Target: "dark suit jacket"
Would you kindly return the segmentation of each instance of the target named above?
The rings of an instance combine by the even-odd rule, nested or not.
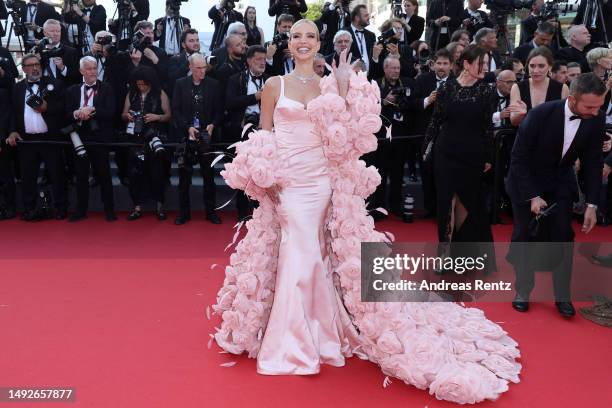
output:
[[[273,57],[273,61],[272,65],[266,64],[265,72],[270,76],[283,75],[285,74],[285,65],[284,53],[282,49],[277,49],[277,50]]]
[[[155,36],[154,37],[155,41],[159,41],[159,48],[165,51],[165,47],[167,24],[167,16],[155,20],[154,24],[155,30]],[[181,16],[179,24],[175,25],[175,29],[176,43],[181,47],[180,37],[183,30],[186,25],[190,27],[190,19]],[[161,22],[162,24],[162,29],[161,34],[157,37],[157,25]]]
[[[92,132],[89,128],[90,121],[84,122],[79,134],[83,141],[93,141],[108,142],[112,140],[114,129],[113,122],[115,118],[116,102],[115,94],[112,86],[110,83],[98,81],[97,84],[98,88],[93,100],[93,105],[96,110],[94,117],[99,127],[98,132]],[[81,106],[82,83],[71,86],[66,92],[65,114],[66,118],[69,122],[75,122],[73,114],[75,110],[79,109]]]
[[[368,62],[371,68],[373,63],[372,58],[372,51],[373,47],[376,42],[376,37],[374,33],[364,28],[364,33],[366,45],[368,56],[369,61]],[[351,34],[353,39],[350,51],[357,59],[363,59],[357,42],[356,33],[353,31],[352,26],[349,26],[348,30]]]
[[[459,28],[461,24],[461,17],[463,10],[463,0],[432,0],[429,4],[426,16],[427,25],[431,28],[431,37],[430,44],[432,44],[432,49],[436,50],[439,48],[436,43],[437,36],[440,29],[434,22],[437,19],[443,16],[447,16],[451,18],[445,25],[448,29],[447,33],[449,38],[455,30]]]
[[[68,88],[69,86],[78,82],[81,77],[79,70],[79,50],[67,45],[62,44],[61,46],[64,50],[63,60],[64,64],[67,68],[66,74],[65,75],[56,70],[56,77],[52,78],[55,82],[61,82],[64,88]],[[43,53],[43,59],[42,64],[45,70],[49,65],[49,61],[45,58]]]
[[[511,154],[511,161],[506,186],[507,191],[511,198],[520,202],[525,202],[537,196],[543,197],[546,193],[555,192],[561,196],[577,198],[577,184],[573,168],[574,162],[579,158],[581,162],[581,171],[584,176],[584,190],[586,202],[597,204],[600,198],[602,163],[602,154],[601,150],[605,121],[603,113],[592,119],[582,120],[575,137],[566,154],[561,159],[564,137],[564,114],[565,100],[547,102],[532,109],[520,125]]]
[[[167,95],[172,95],[173,89],[176,81],[180,78],[187,76],[189,73],[189,67],[188,56],[184,50],[178,55],[174,56],[169,59],[168,66],[168,71],[167,75],[168,79],[168,83],[167,86],[169,91]]]
[[[40,1],[38,3],[36,15],[34,19],[35,24],[42,29],[43,25],[48,19],[52,19],[61,20],[60,14],[56,11],[54,7],[44,2]],[[26,17],[28,14],[28,8],[26,4],[26,7],[22,9],[20,17],[22,22],[27,22]],[[44,36],[41,29],[41,33],[35,33],[35,38],[42,39]]]
[[[480,16],[481,21],[476,24],[471,24],[466,27],[466,29],[470,34],[472,38],[477,31],[482,28],[492,28],[493,25],[488,16],[487,13],[481,10],[477,11]],[[473,17],[469,13],[467,8],[462,11],[461,17],[461,21]]]
[[[11,118],[15,116],[12,115],[11,108],[10,93],[8,89],[4,89],[0,88],[0,150],[6,147],[5,143],[5,139],[8,137],[9,131],[11,128]]]
[[[155,53],[159,60],[158,64],[153,64],[153,62],[143,55],[139,64],[149,66],[155,70],[162,85],[165,88],[167,80],[168,68],[168,56],[164,50],[156,46],[152,46],[148,47]],[[131,72],[138,67],[133,64],[129,52],[126,52],[118,54],[118,64],[122,67],[122,75],[124,84],[128,82]]]
[[[215,65],[220,65],[224,63],[228,58],[228,54],[227,50],[225,46],[221,46],[221,47],[214,49],[211,54],[213,56],[216,58],[215,62]]]
[[[172,122],[179,140],[187,136],[188,128],[192,126],[194,117],[193,103],[192,98],[193,83],[191,75],[180,79],[176,81],[171,102],[172,106]],[[201,129],[205,129],[211,122],[217,128],[220,124],[223,112],[223,108],[218,81],[211,78],[205,77],[202,83],[203,87],[203,94],[204,108],[199,117]]]
[[[425,134],[433,113],[435,103],[431,103],[425,110],[424,105],[424,99],[430,95],[437,87],[437,81],[435,72],[431,72],[423,73],[417,76],[415,80],[417,91],[418,102],[415,106],[415,108],[419,113],[416,118],[414,126],[415,133],[420,134]],[[450,74],[447,80],[451,78],[452,74]]]
[[[425,26],[425,19],[420,16],[414,15],[407,21],[407,25],[411,27],[410,32],[405,31],[404,36],[404,43],[409,46],[413,42],[420,39],[423,33]]]
[[[535,48],[532,40],[521,45],[515,49],[513,53],[513,57],[518,59],[523,63],[521,64],[526,65],[526,61],[529,54],[534,48]]]
[[[149,0],[132,0],[138,14],[136,16],[130,17],[130,22],[132,29],[138,21],[147,20],[150,14],[150,9]]]
[[[414,121],[417,117],[414,113],[419,100],[417,92],[415,80],[411,78],[401,77],[394,87],[383,78],[376,80],[381,92],[381,100],[385,99],[393,88],[403,87],[408,89],[400,96],[398,95],[396,101],[397,106],[382,103],[381,110],[381,118],[383,125],[380,130],[378,136],[380,138],[384,137],[386,133],[386,127],[392,124],[391,129],[392,136],[405,136],[412,133],[415,125]],[[397,121],[394,113],[401,112],[403,121]]]
[[[105,8],[101,4],[93,6],[89,15],[90,19],[89,23],[87,24],[77,14],[72,12],[64,15],[64,21],[69,24],[77,24],[81,30],[84,30],[86,25],[90,26],[90,30],[94,38],[97,32],[106,30],[106,12]]]
[[[586,52],[579,51],[579,50],[571,46],[570,46],[559,49],[554,58],[564,60],[568,62],[576,62],[581,65],[582,73],[590,72],[590,68],[587,62],[586,57]]]
[[[19,74],[17,69],[13,58],[9,51],[5,47],[0,47],[0,60],[5,62],[0,62],[0,67],[2,67],[4,71],[4,76],[0,77],[0,89],[6,89],[10,90]]]
[[[268,13],[270,17],[276,16],[274,28],[276,33],[276,25],[279,15],[283,14],[283,10],[286,6],[288,9],[288,13],[294,17],[294,22],[296,22],[302,18],[301,13],[305,13],[307,10],[307,6],[305,0],[299,0],[299,6],[295,6],[294,0],[269,0],[269,6]]]
[[[40,87],[47,89],[49,93],[46,99],[48,106],[47,111],[41,115],[46,122],[49,132],[48,138],[58,138],[57,132],[63,124],[64,102],[64,92],[65,88],[60,84],[55,84],[48,78],[42,77],[40,81],[41,83]],[[18,132],[23,138],[25,134],[24,113],[26,89],[27,91],[26,79],[23,79],[14,85],[11,97],[12,114],[13,118],[11,122],[12,131]],[[52,90],[48,89],[51,84]]]
[[[329,54],[333,52],[333,38],[339,29],[338,27],[340,19],[339,9],[336,6],[333,11],[328,8],[324,9],[318,23],[327,25],[325,36],[322,46],[321,53],[324,55]],[[344,18],[344,25],[340,28],[347,30],[350,26],[350,12],[343,10]]]
[[[248,84],[249,76],[245,70],[230,77],[227,83],[227,88],[225,98],[225,108],[228,112],[226,125],[224,129],[224,138],[230,141],[236,141],[240,139],[245,111],[247,107],[258,103],[254,94],[247,96]],[[264,83],[270,77],[264,73],[262,79]]]
[[[213,21],[214,27],[214,31],[210,46],[211,51],[221,46],[229,25],[233,22],[238,21],[243,22],[243,15],[239,12],[233,9],[230,14],[224,15],[222,16],[215,4],[211,8],[208,13],[208,17]]]
[[[592,36],[591,43],[600,42],[604,42],[605,40],[599,18],[596,29],[591,29],[589,24],[585,23],[585,12],[587,4],[587,0],[581,0],[580,4],[575,17],[572,23],[574,25],[585,24],[589,30]],[[604,24],[608,39],[608,41],[612,41],[612,4],[609,0],[604,4],[603,1],[599,0],[599,3],[605,23]],[[586,16],[587,20],[590,16]]]

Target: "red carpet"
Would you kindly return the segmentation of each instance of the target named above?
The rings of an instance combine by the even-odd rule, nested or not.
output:
[[[223,278],[223,266],[230,254],[222,251],[233,235],[228,214],[221,226],[214,226],[199,218],[182,227],[156,221],[151,215],[135,222],[106,223],[98,213],[88,220],[74,225],[51,221],[33,224],[16,221],[0,222],[0,387],[75,387],[75,403],[0,403],[0,407],[190,408],[201,407],[449,407],[457,405],[440,402],[426,392],[396,381],[383,389],[383,375],[374,364],[353,358],[342,369],[324,366],[320,375],[309,377],[269,377],[256,374],[254,359],[218,353],[218,347],[207,348],[208,336],[218,320],[207,321],[205,312]],[[488,303],[479,305],[491,320],[498,322],[520,343],[524,368],[519,382],[497,401],[484,403],[481,407],[612,407],[612,352],[612,332],[577,316],[572,322],[562,319],[551,304],[535,304],[528,314],[518,314],[507,304]],[[395,234],[397,242],[435,240],[434,222],[423,221],[410,225],[388,220],[377,226]],[[597,228],[587,236],[578,232],[578,240],[610,241],[612,229]],[[508,241],[511,225],[494,227],[496,239]],[[232,368],[219,367],[224,362],[237,362]]]

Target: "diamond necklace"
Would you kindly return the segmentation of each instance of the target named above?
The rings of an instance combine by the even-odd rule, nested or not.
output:
[[[313,73],[311,76],[307,77],[302,76],[293,71],[292,74],[293,75],[304,84],[305,84],[315,78],[316,74],[317,73]]]

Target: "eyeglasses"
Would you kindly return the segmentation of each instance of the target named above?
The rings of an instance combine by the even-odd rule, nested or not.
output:
[[[41,64],[39,63],[31,63],[33,64],[28,64],[21,66],[25,68],[36,67],[41,67]]]

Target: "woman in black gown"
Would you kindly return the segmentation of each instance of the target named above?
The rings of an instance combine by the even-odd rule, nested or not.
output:
[[[426,145],[433,141],[433,162],[437,196],[438,234],[440,243],[461,242],[492,242],[492,234],[486,211],[484,192],[482,188],[483,173],[490,169],[493,142],[491,117],[493,108],[492,101],[494,89],[482,80],[488,69],[488,56],[486,50],[475,45],[468,45],[460,56],[460,65],[463,69],[458,77],[447,80],[438,93],[433,115],[426,133]],[[494,263],[494,258],[490,256],[490,261]]]
[[[553,54],[547,47],[541,46],[533,49],[529,54],[527,60],[528,78],[512,86],[510,97],[511,104],[518,104],[523,107],[522,112],[511,112],[511,123],[515,126],[519,126],[526,115],[532,108],[537,106],[542,103],[566,98],[569,94],[569,88],[565,85],[551,79],[549,74],[553,64]]]

